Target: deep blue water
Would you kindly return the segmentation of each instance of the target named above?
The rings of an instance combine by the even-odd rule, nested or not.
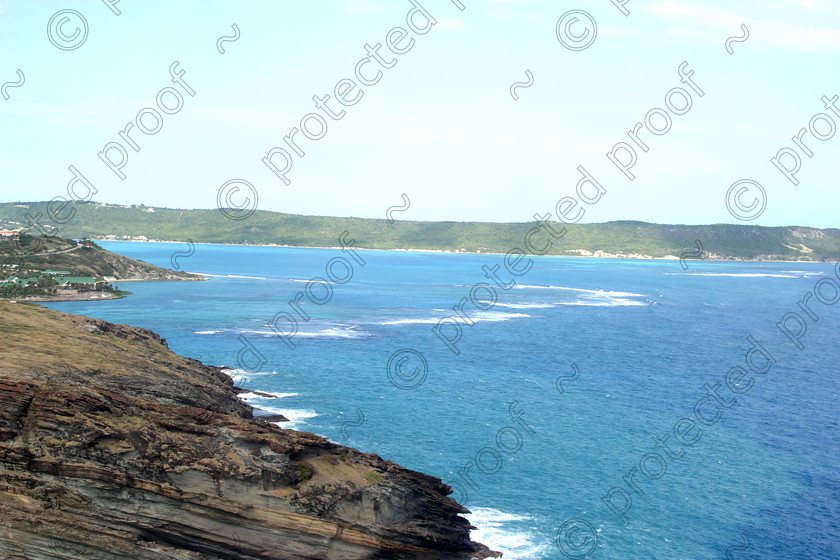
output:
[[[340,250],[198,245],[193,256],[178,259],[183,269],[208,275],[210,282],[122,283],[135,294],[121,300],[49,304],[53,308],[148,328],[163,334],[175,351],[212,364],[230,366],[245,386],[282,395],[279,399],[250,398],[253,405],[286,413],[295,426],[439,477],[456,488],[453,496],[474,510],[475,538],[506,552],[505,558],[566,558],[555,544],[559,529],[573,527],[565,550],[582,557],[593,528],[598,539],[590,559],[725,559],[727,548],[734,559],[840,559],[840,454],[838,360],[840,305],[833,305],[833,264],[723,263],[656,261],[536,257],[530,271],[516,278],[505,271],[503,256],[373,251],[359,251],[364,267]],[[352,277],[342,284],[331,283],[332,297],[320,306],[302,298],[300,309],[312,319],[299,322],[292,351],[268,325],[277,312],[295,313],[287,303],[315,276],[325,277],[328,261],[343,256],[353,264]],[[500,264],[499,281],[514,287],[476,292],[482,312],[467,302],[462,311],[474,324],[461,320],[457,356],[431,331],[477,283],[489,282],[481,268]],[[122,243],[102,243],[108,250],[170,268],[173,251],[186,251],[186,244]],[[674,423],[695,416],[695,405],[705,392],[719,382],[722,405],[710,398],[699,409],[710,421],[719,409],[719,421],[684,432],[688,446],[675,441]],[[258,373],[249,374],[236,364],[243,334],[267,360]],[[798,313],[807,327],[801,351],[775,326],[788,313]],[[751,335],[775,361],[766,374],[753,373],[745,362]],[[611,503],[620,511],[625,495],[631,498],[626,527],[601,499],[616,486]],[[727,371],[738,365],[746,370],[738,396],[726,387]],[[405,348],[423,355],[427,370],[413,352],[394,356],[393,380],[404,385],[423,383],[411,390],[397,388],[387,373],[388,358]],[[825,304],[812,297],[808,304],[816,323],[796,304],[818,285]],[[310,285],[311,297],[327,299],[324,285]],[[349,273],[335,262],[332,273],[339,280]],[[652,435],[665,439],[668,449],[655,447]],[[289,332],[288,320],[275,323],[281,332]],[[441,332],[454,338],[454,326]],[[766,360],[754,353],[754,366]],[[794,332],[796,316],[786,322]]]

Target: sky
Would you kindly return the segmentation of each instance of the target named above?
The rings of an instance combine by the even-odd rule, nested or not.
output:
[[[0,202],[46,200],[57,197],[181,208],[249,207],[298,214],[384,218],[389,207],[396,219],[526,222],[537,214],[574,223],[637,220],[662,223],[837,227],[837,175],[840,170],[840,91],[840,3],[835,0],[563,0],[322,0],[318,1],[0,0]]]

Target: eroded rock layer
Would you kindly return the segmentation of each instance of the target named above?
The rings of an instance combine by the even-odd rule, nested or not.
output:
[[[30,305],[0,303],[0,558],[36,560],[63,558],[106,559],[124,558],[337,560],[368,559],[456,560],[497,556],[469,539],[469,524],[461,515],[467,510],[447,496],[452,490],[439,479],[403,468],[377,456],[340,446],[313,434],[282,429],[253,419],[251,407],[239,400],[229,378],[218,369],[170,352],[164,339],[150,331],[57,312]]]

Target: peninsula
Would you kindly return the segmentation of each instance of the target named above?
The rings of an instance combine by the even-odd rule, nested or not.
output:
[[[36,236],[15,232],[0,232],[0,298],[11,298],[29,301],[62,301],[114,299],[129,293],[116,289],[111,283],[117,281],[152,280],[206,280],[199,275],[165,269],[104,250],[94,242],[86,240],[80,242],[55,236]]]

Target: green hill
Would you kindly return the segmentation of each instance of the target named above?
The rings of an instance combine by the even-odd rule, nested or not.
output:
[[[355,247],[377,249],[407,249],[505,253],[515,248],[525,249],[524,238],[536,223],[433,222],[400,220],[392,225],[388,220],[295,215],[259,210],[244,220],[230,220],[218,210],[189,210],[139,206],[127,207],[90,202],[74,204],[75,216],[56,231],[63,237],[102,239],[108,236],[167,241],[217,243],[270,244],[312,247],[339,246],[339,236],[346,231],[348,240],[355,240]],[[678,257],[689,250],[697,254],[695,241],[699,240],[704,248],[703,258],[735,260],[785,260],[826,261],[840,259],[840,230],[803,227],[767,227],[723,224],[694,226],[653,224],[641,222],[622,221],[599,224],[567,225],[551,222],[558,232],[564,227],[568,230],[563,238],[555,241],[546,254],[636,257]],[[40,224],[51,224],[46,202],[0,203],[0,228],[16,229],[28,227],[27,214],[34,217],[41,213]],[[548,235],[541,233],[532,239],[536,248],[544,247]]]
[[[17,275],[34,275],[47,270],[68,272],[65,276],[104,278],[110,277],[119,280],[203,280],[202,276],[157,267],[149,264],[107,251],[92,242],[80,242],[56,236],[33,236],[23,233],[18,241],[0,237],[0,276]]]

